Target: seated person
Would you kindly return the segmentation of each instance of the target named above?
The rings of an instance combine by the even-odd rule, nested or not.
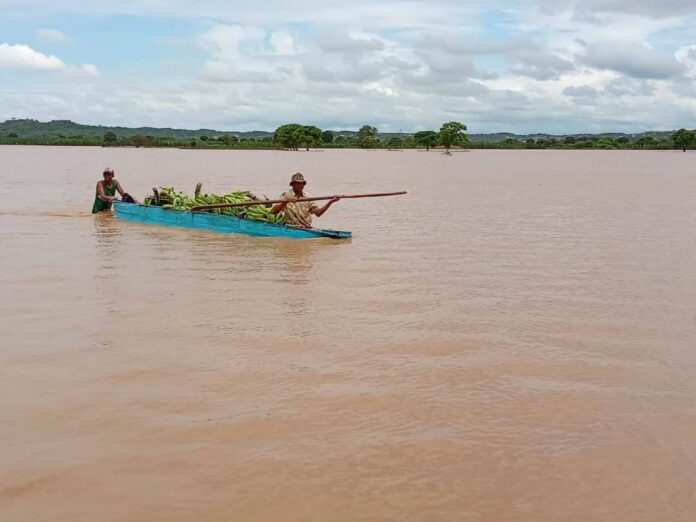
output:
[[[292,201],[297,199],[311,197],[303,191],[306,181],[301,173],[297,173],[292,176],[290,184],[292,191],[285,192],[280,197],[289,201],[276,204],[272,210],[272,214],[277,214],[285,209],[286,225],[304,228],[312,228],[312,220],[311,213],[318,217],[324,214],[332,204],[340,200],[337,196],[332,197],[323,207],[319,207],[314,201],[308,201],[293,203]]]

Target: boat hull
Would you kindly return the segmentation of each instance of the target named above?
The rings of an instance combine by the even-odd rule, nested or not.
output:
[[[227,215],[213,214],[205,212],[195,212],[172,209],[163,209],[159,207],[119,202],[114,202],[113,206],[115,216],[121,219],[136,222],[188,228],[206,229],[222,233],[230,233],[269,237],[285,237],[301,239],[324,237],[335,239],[346,239],[351,238],[351,232],[325,229],[304,229],[249,220]]]

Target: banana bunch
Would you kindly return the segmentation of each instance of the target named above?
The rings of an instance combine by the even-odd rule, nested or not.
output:
[[[211,205],[229,203],[240,203],[252,201],[260,201],[259,205],[240,207],[233,207],[209,209],[204,212],[226,215],[274,224],[285,224],[285,218],[284,211],[274,215],[271,211],[273,205],[261,203],[263,199],[258,198],[248,191],[234,191],[221,195],[211,193],[201,194],[202,184],[198,183],[195,189],[193,199],[184,193],[176,191],[173,187],[162,187],[153,190],[153,196],[147,196],[144,200],[144,204],[159,206],[164,209],[190,210],[196,206]]]
[[[189,210],[195,206],[197,206],[195,200],[186,195],[185,192],[177,191],[172,187],[160,187],[158,190],[160,206],[166,209],[172,209]]]
[[[274,224],[285,224],[285,216],[284,212],[279,212],[278,214],[274,214],[270,211],[274,206],[270,204],[261,204],[252,206],[244,207],[244,218]]]

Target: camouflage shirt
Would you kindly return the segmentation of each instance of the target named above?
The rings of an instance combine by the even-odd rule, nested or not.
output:
[[[309,202],[290,203],[285,207],[286,225],[305,228],[312,228],[312,212],[319,208],[315,201],[311,201]],[[283,193],[280,197],[281,199],[290,200],[295,200],[297,197],[292,190]],[[311,196],[304,191],[301,197],[306,198]]]

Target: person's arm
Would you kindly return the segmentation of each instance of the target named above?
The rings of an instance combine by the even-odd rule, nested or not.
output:
[[[271,209],[271,213],[273,214],[277,214],[285,209],[285,208],[289,202],[290,201],[286,201],[277,204]]]
[[[273,214],[277,214],[285,209],[288,204],[292,202],[290,198],[288,197],[287,193],[282,193],[278,199],[282,199],[287,200],[277,204],[271,209],[271,213]]]
[[[102,182],[98,182],[96,187],[97,193],[100,199],[104,201],[111,201],[113,198],[105,194],[104,191]]]
[[[117,190],[121,196],[122,198],[125,193],[125,192],[122,188],[119,182],[117,181],[115,181]]]
[[[314,207],[311,211],[315,216],[319,217],[323,215],[331,206],[334,203],[340,200],[340,197],[334,195],[323,207],[315,208]]]

